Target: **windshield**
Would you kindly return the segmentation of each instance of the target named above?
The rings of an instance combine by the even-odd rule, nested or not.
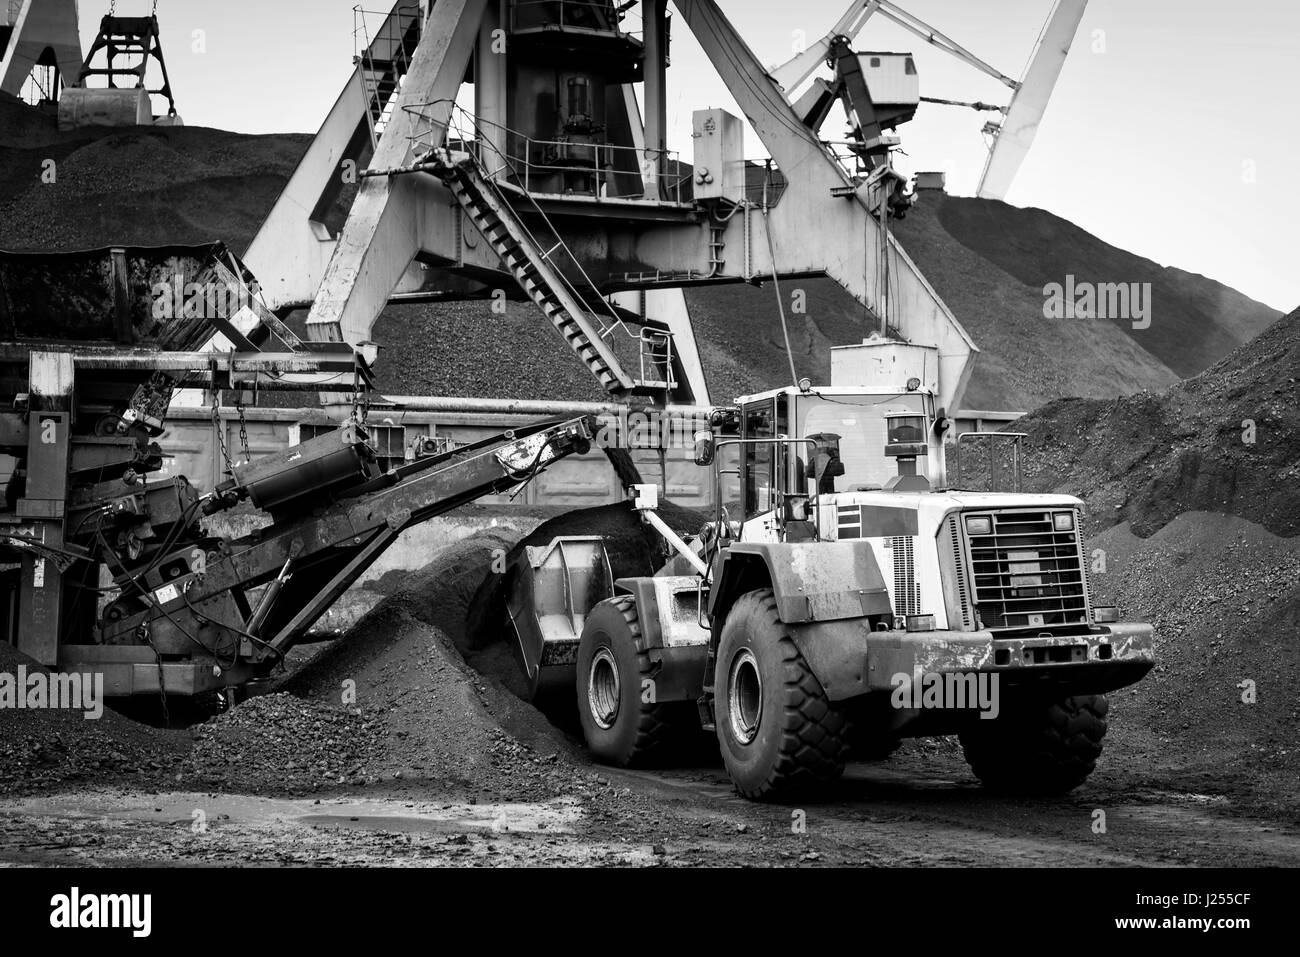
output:
[[[796,404],[797,434],[805,437],[823,433],[840,435],[840,456],[845,468],[845,476],[835,481],[837,491],[859,491],[882,486],[899,473],[897,461],[885,454],[889,438],[887,416],[925,415],[925,395],[920,393],[867,396],[827,396],[814,393],[810,396],[799,396]],[[928,461],[923,455],[917,459],[917,473],[928,478]]]

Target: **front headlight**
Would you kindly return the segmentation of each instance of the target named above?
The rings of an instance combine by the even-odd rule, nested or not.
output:
[[[971,535],[988,535],[992,533],[992,519],[988,516],[971,516],[966,518],[965,525],[967,533]]]
[[[1055,530],[1060,532],[1073,531],[1075,526],[1074,515],[1072,512],[1059,512],[1054,514],[1054,526]]]

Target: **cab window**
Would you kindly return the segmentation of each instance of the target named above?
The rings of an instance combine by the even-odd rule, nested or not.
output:
[[[847,473],[837,482],[840,491],[854,491],[880,487],[897,473],[897,462],[886,453],[892,441],[925,442],[927,415],[924,395],[917,393],[864,396],[823,396],[816,394],[798,401],[800,435],[828,433],[840,436],[840,455]],[[918,473],[928,478],[928,461],[923,455],[917,462]],[[890,429],[891,421],[895,426],[894,433]]]
[[[773,509],[774,443],[754,440],[774,439],[777,434],[777,427],[774,401],[769,400],[744,407],[743,416],[742,438],[747,441],[742,447],[742,485],[744,492],[744,518],[748,520]]]

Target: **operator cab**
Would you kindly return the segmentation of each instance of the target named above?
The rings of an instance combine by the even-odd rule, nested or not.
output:
[[[775,509],[782,494],[812,496],[850,492],[885,491],[927,491],[942,483],[942,437],[933,435],[936,418],[933,395],[920,389],[905,391],[837,387],[786,389],[740,399],[737,442],[727,457],[728,437],[722,436],[724,495],[730,513],[747,521]]]
[[[828,504],[828,497],[858,493],[927,492],[945,488],[943,434],[948,425],[944,410],[936,407],[937,382],[927,382],[923,374],[937,370],[937,358],[925,347],[874,339],[833,351],[832,386],[818,387],[805,378],[799,385],[739,398],[737,406],[714,413],[714,437],[707,439],[700,465],[718,457],[719,496],[731,534],[750,540],[781,526],[787,534],[810,517],[813,504]]]

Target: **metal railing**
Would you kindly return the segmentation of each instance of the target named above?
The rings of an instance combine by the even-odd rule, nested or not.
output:
[[[663,383],[665,389],[670,390],[675,389],[677,385],[673,370],[673,336],[669,332],[649,327],[643,327],[640,334],[640,382],[644,384],[651,383]]]
[[[407,51],[407,37],[413,26],[422,27],[419,4],[407,4],[387,12],[366,10],[360,5],[354,6],[354,60],[362,70],[363,94],[374,140],[376,144],[396,107],[402,79],[409,70],[413,53]],[[372,37],[368,20],[373,17],[382,17],[381,24]],[[386,97],[381,88],[382,79],[391,76],[392,90]]]
[[[589,196],[595,200],[612,199],[684,205],[683,186],[690,174],[683,174],[679,153],[666,150],[646,150],[585,140],[541,140],[509,134],[509,153],[513,168],[523,172],[521,186],[532,194],[562,196]]]
[[[1012,491],[1019,493],[1022,489],[1022,441],[1028,437],[1028,433],[1010,432],[968,432],[959,435],[954,447],[957,478],[954,487],[969,490],[966,482],[967,478],[962,444],[970,440],[987,440],[989,444],[988,469],[989,487],[986,491],[995,492],[1001,491],[1001,476],[1003,471],[998,454],[998,440],[1010,441],[1011,451]]]
[[[744,160],[744,167],[746,180],[744,190],[744,200],[755,208],[765,211],[773,208],[780,203],[788,187],[788,180],[772,158],[755,160]],[[748,171],[762,167],[763,172],[760,177],[751,177]]]
[[[624,19],[632,19],[634,26],[640,19],[640,13],[630,15],[635,5],[614,0],[511,0],[509,25],[512,33],[526,33],[530,31],[569,30],[609,34],[622,38],[643,38],[644,29],[623,29]]]
[[[527,224],[520,222],[529,242],[550,263],[569,294],[586,308],[587,315],[597,323],[601,340],[609,340],[618,332],[638,342],[641,382],[665,382],[668,389],[677,387],[672,368],[672,333],[647,327],[638,334],[628,329],[624,320],[607,300],[582,263],[565,242],[549,217],[530,192],[524,190],[524,196],[533,214],[541,221],[549,235],[545,243]],[[510,156],[497,149],[493,142],[478,135],[478,127],[484,123],[467,110],[449,99],[405,107],[416,123],[411,140],[417,160],[441,146],[443,141],[471,157],[485,180],[498,184],[484,159],[492,156],[501,164],[498,170],[518,180],[519,174]],[[570,267],[580,278],[579,283],[567,276],[559,256],[567,257]],[[601,308],[592,309],[593,303],[599,303]]]
[[[488,176],[499,182],[503,179],[533,196],[548,198],[588,197],[597,202],[603,200],[636,201],[656,204],[691,205],[683,190],[691,175],[683,171],[679,152],[667,150],[646,150],[585,140],[539,140],[477,116],[449,99],[405,107],[415,122],[410,139],[414,156],[418,158],[443,145],[444,140],[473,155],[487,168]],[[588,188],[563,187],[564,182],[577,183],[585,176]]]

